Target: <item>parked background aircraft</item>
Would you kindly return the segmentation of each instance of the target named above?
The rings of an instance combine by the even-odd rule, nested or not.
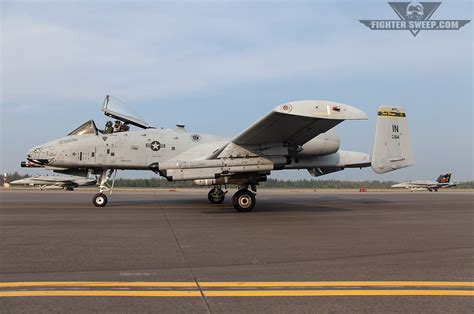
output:
[[[75,187],[84,186],[91,186],[96,185],[97,180],[84,177],[73,176],[65,175],[56,175],[52,176],[34,176],[10,182],[9,185],[22,185],[39,186],[40,190],[47,189],[57,189],[61,188],[69,191],[73,191]]]
[[[419,190],[427,190],[431,192],[437,191],[441,188],[447,188],[454,187],[458,184],[454,183],[450,183],[452,173],[446,173],[448,174],[440,175],[436,181],[410,181],[397,184],[390,186],[393,188],[404,188],[408,189],[412,191]]]
[[[22,166],[42,167],[64,174],[98,174],[99,193],[93,197],[94,206],[103,207],[108,202],[104,192],[110,190],[106,183],[116,170],[151,170],[170,181],[193,180],[195,184],[214,187],[207,193],[210,203],[222,203],[225,198],[227,185],[238,185],[238,190],[232,198],[232,205],[239,211],[251,211],[256,204],[255,193],[259,182],[265,181],[272,171],[287,169],[307,169],[312,176],[320,176],[350,168],[372,167],[376,173],[384,173],[412,165],[414,161],[410,144],[405,112],[403,107],[381,106],[378,111],[374,148],[372,158],[366,153],[341,150],[339,138],[333,128],[345,120],[367,120],[367,115],[355,107],[330,101],[316,100],[294,101],[280,105],[241,133],[230,139],[209,134],[189,133],[180,125],[176,130],[155,129],[116,98],[107,95],[102,109],[105,115],[118,120],[113,127],[109,121],[104,130],[99,130],[91,119],[66,136],[33,148],[27,154],[27,162],[23,162]],[[141,128],[137,130],[129,130],[130,125]]]

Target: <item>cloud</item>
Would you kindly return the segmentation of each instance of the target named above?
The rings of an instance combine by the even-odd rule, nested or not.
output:
[[[141,107],[151,122],[169,125],[183,120],[202,131],[229,134],[242,130],[273,106],[283,101],[306,97],[331,99],[356,105],[370,113],[380,103],[401,103],[409,108],[414,140],[423,144],[415,147],[418,156],[431,155],[438,150],[440,141],[448,151],[461,152],[422,163],[416,168],[421,177],[428,177],[437,171],[435,163],[457,165],[453,171],[466,173],[472,179],[472,119],[466,114],[472,110],[472,32],[470,24],[456,32],[422,32],[415,38],[408,32],[372,32],[357,21],[363,18],[397,18],[386,2],[355,3],[349,2],[265,2],[251,3],[229,2],[166,2],[158,3],[141,1],[116,4],[105,2],[82,2],[2,3],[1,29],[1,76],[2,160],[13,170],[29,147],[62,134],[76,126],[71,124],[95,115],[103,117],[97,107],[107,92],[132,103],[167,105]],[[340,128],[345,148],[370,152],[373,124],[373,119],[366,124],[350,123]],[[435,13],[444,18],[466,18],[462,11],[471,12],[471,3],[446,3]],[[432,130],[441,124],[436,120],[443,115],[443,125],[456,125],[457,134],[468,134],[467,145],[460,140],[451,140],[452,132],[432,135]],[[38,121],[48,121],[47,128],[41,132],[31,132],[28,126],[37,125]],[[460,116],[450,115],[455,104],[457,113],[464,112]],[[209,112],[220,118],[210,121]]]
[[[454,34],[440,43],[436,37],[419,38],[416,42],[406,34],[382,36],[369,31],[353,19],[353,29],[324,29],[329,21],[343,18],[340,10],[331,10],[329,14],[316,13],[304,5],[293,7],[285,14],[275,14],[275,9],[268,9],[268,5],[258,5],[250,8],[229,3],[221,7],[192,5],[160,6],[147,5],[123,6],[117,10],[103,6],[88,5],[49,6],[39,11],[46,16],[29,14],[27,10],[10,9],[4,15],[2,37],[2,72],[4,93],[3,102],[41,102],[55,100],[59,103],[69,100],[95,101],[106,93],[125,95],[138,99],[152,99],[196,91],[220,85],[224,86],[256,81],[300,78],[317,73],[325,77],[333,77],[350,71],[365,74],[382,74],[388,71],[398,76],[408,69],[416,68],[417,72],[432,73],[436,71],[458,71],[461,60],[470,60],[470,49],[456,49],[466,41],[462,34]],[[314,37],[314,32],[302,26],[322,31]],[[73,16],[69,21],[66,17],[73,12]],[[335,35],[328,38],[326,32]],[[345,19],[343,25],[349,24]]]

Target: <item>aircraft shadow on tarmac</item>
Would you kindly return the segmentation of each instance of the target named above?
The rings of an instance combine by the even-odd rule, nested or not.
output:
[[[391,201],[383,200],[385,199],[375,198],[350,198],[352,199],[338,197],[336,196],[322,196],[316,199],[319,201],[326,202],[338,202],[339,204],[343,203],[352,204],[371,204],[369,205],[383,204],[392,203]]]
[[[352,209],[340,208],[324,206],[312,205],[314,206],[300,206],[299,204],[283,203],[275,203],[269,202],[263,205],[261,201],[257,207],[251,212],[259,213],[282,212],[343,212],[352,211]],[[229,214],[236,213],[231,206],[227,206],[219,209],[223,209],[220,211],[208,211],[202,213],[213,214]],[[227,211],[228,208],[231,211]]]
[[[280,200],[260,200],[254,211],[259,213],[268,212],[336,212],[353,211],[352,205],[375,205],[392,203],[391,201],[375,198],[358,198],[350,199],[333,196],[324,196],[314,198],[310,197],[306,197],[302,199],[295,199],[295,201],[288,200],[284,201]],[[154,205],[158,208],[170,210],[169,206],[178,207],[180,205],[188,207],[195,206],[197,211],[200,210],[204,213],[209,214],[218,214],[235,213],[229,200],[219,205],[211,205],[205,200],[196,200],[194,197],[189,199],[160,199],[148,200],[118,201],[108,206],[112,208]],[[348,208],[344,208],[346,204]],[[335,207],[336,203],[338,207]]]

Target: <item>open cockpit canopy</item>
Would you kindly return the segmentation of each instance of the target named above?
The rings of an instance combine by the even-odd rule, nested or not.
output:
[[[79,135],[96,135],[98,134],[98,130],[93,120],[89,120],[73,131],[68,134],[68,136]]]
[[[125,123],[131,124],[144,129],[150,128],[150,125],[137,113],[132,109],[128,107],[125,103],[118,99],[110,95],[106,95],[106,96],[102,110],[106,116],[109,116],[113,118],[121,121]]]

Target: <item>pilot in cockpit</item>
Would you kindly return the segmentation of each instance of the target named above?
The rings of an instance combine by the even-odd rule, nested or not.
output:
[[[105,126],[104,133],[108,134],[113,133],[114,129],[113,130],[113,125],[112,121],[107,121],[106,125]]]
[[[119,132],[121,131],[122,123],[118,120],[116,120],[114,126],[114,132]]]

